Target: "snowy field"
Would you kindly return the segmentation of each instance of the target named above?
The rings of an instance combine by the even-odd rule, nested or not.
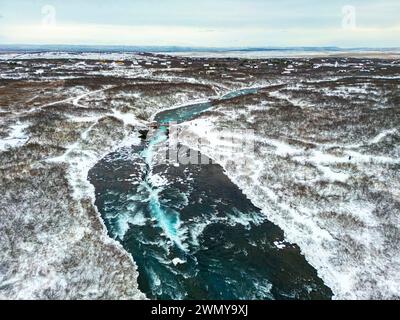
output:
[[[110,239],[95,205],[95,191],[87,179],[88,171],[103,157],[122,146],[139,144],[142,132],[148,130],[156,112],[200,101],[210,101],[232,90],[253,87],[259,91],[213,104],[212,108],[192,121],[177,125],[185,134],[181,136],[181,142],[199,150],[223,166],[228,176],[267,217],[284,231],[286,240],[299,246],[307,261],[318,271],[318,275],[333,292],[336,299],[400,299],[400,193],[400,62],[396,56],[352,58],[342,57],[265,58],[261,57],[193,56],[142,54],[41,53],[37,54],[0,54],[0,222],[0,298],[13,299],[114,299],[145,299],[137,285],[138,272],[132,257],[115,241]],[[240,150],[226,157],[226,139],[219,133],[237,129],[249,131],[251,135],[234,136],[232,143]],[[239,147],[249,140],[254,141],[254,152],[241,152]]]

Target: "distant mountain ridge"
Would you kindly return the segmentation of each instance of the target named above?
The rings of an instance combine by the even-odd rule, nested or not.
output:
[[[117,46],[113,45],[107,46],[83,45],[20,45],[16,44],[8,45],[0,45],[0,52],[16,52],[20,51],[29,52],[55,52],[53,51],[65,52],[147,52],[226,52],[234,51],[241,52],[256,52],[280,51],[303,52],[319,52],[323,51],[330,52],[336,52],[345,51],[349,52],[366,51],[377,51],[381,52],[400,51],[400,48],[342,48],[333,46],[321,47],[227,47],[223,48],[209,47],[169,46]]]

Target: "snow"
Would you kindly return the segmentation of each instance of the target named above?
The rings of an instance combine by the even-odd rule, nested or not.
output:
[[[8,149],[20,147],[26,143],[29,139],[29,137],[26,133],[25,130],[29,127],[29,123],[23,123],[19,122],[9,127],[11,130],[8,137],[0,139],[0,152],[8,150]]]
[[[400,198],[398,174],[391,168],[400,164],[397,148],[391,153],[375,153],[375,149],[398,137],[399,131],[390,121],[368,136],[362,137],[353,143],[337,139],[335,129],[330,134],[330,141],[311,136],[289,137],[293,127],[279,135],[262,132],[218,131],[220,118],[211,118],[201,118],[178,126],[185,133],[180,136],[181,141],[221,164],[229,177],[262,212],[271,221],[283,229],[287,242],[298,244],[307,259],[327,285],[333,290],[337,299],[384,298],[400,297],[400,255],[395,237],[400,220],[397,205]],[[51,168],[66,169],[67,186],[53,184],[56,177],[50,176],[31,189],[22,187],[11,192],[5,191],[1,198],[2,224],[10,222],[10,228],[17,237],[27,236],[29,240],[12,243],[4,233],[0,234],[7,256],[4,260],[10,262],[10,248],[19,252],[15,274],[0,274],[1,285],[12,288],[10,295],[15,298],[36,298],[45,288],[70,289],[71,281],[92,280],[82,294],[79,290],[62,297],[94,297],[110,284],[113,298],[125,290],[130,290],[124,297],[143,297],[136,288],[136,272],[133,260],[118,243],[107,236],[106,229],[94,205],[95,196],[93,187],[87,180],[88,171],[98,161],[117,148],[138,145],[140,141],[137,130],[149,124],[122,110],[121,105],[112,104],[105,113],[90,112],[90,105],[84,101],[104,100],[106,90],[116,86],[105,86],[99,90],[90,90],[83,86],[72,88],[69,96],[22,112],[18,110],[12,114],[12,120],[4,138],[0,139],[0,152],[24,146],[32,137],[27,133],[31,123],[15,119],[64,102],[70,106],[87,108],[89,112],[77,116],[66,113],[66,123],[84,124],[79,136],[69,145],[61,144],[65,152],[23,165],[23,171],[12,177],[12,184],[19,188],[19,175],[44,167],[37,179]],[[154,75],[147,69],[142,69],[139,64],[155,65],[156,59],[163,65],[172,65],[170,61],[128,53],[30,53],[18,56],[22,61],[34,58],[59,59],[133,61],[134,68],[107,62],[107,70],[87,71],[88,76],[118,76],[130,79],[140,76],[149,80],[146,84],[168,83],[205,84],[213,88],[214,94],[180,93],[148,99],[145,93],[135,92],[123,93],[131,98],[148,112],[177,108],[189,102],[205,102],[212,96],[226,93],[232,84],[223,79],[205,80],[198,76],[184,77],[177,73],[184,68],[169,69],[169,73]],[[364,84],[314,88],[305,81],[296,88],[329,97],[380,98],[380,92]],[[288,102],[304,112],[320,112],[317,105],[305,99],[293,98],[284,91],[268,92],[269,97]],[[222,108],[217,109],[225,119],[235,119],[239,114],[246,119],[241,125],[245,126],[248,111],[270,111],[269,101],[228,112]],[[71,253],[71,248],[75,251],[84,250],[76,269],[67,269],[78,276],[54,271]],[[217,57],[232,56],[260,58],[281,53],[192,53],[188,55]],[[357,72],[374,71],[368,64],[333,63],[324,60],[315,67],[357,68]],[[144,224],[143,217],[127,215],[120,222],[120,237],[122,238],[130,224]],[[29,221],[35,227],[52,227],[42,232],[36,232],[34,241],[17,228]],[[294,61],[283,71],[288,76],[273,79],[275,85],[296,76],[298,61]],[[1,77],[18,79],[31,77],[30,68],[24,68],[24,72],[2,73]],[[352,77],[328,76],[310,80],[315,84],[324,82],[347,81]],[[208,221],[198,221],[196,228],[188,231],[194,244]],[[33,70],[33,77],[45,79],[46,63]],[[88,69],[90,65],[82,61],[68,66],[71,71]],[[230,223],[247,225],[246,216],[228,217]],[[374,75],[372,80],[399,80],[398,75]],[[152,175],[151,182],[157,187],[167,183],[160,175]],[[253,80],[248,85],[258,87],[265,83],[272,86],[271,79]],[[361,188],[366,180],[368,190],[374,193],[375,198],[367,198]],[[233,73],[237,80],[248,82],[252,75]],[[0,60],[12,60],[16,54],[0,54]],[[112,131],[103,130],[102,122],[107,118]],[[98,234],[91,225],[99,222],[102,226]],[[286,241],[274,243],[279,250],[284,248]],[[389,107],[383,98],[376,107]],[[122,279],[123,288],[111,286]],[[57,75],[57,79],[68,79],[75,76]],[[177,258],[172,260],[173,265],[185,262]],[[41,96],[35,95],[26,102],[33,102]],[[249,150],[255,143],[261,150]],[[204,69],[214,69],[207,61]],[[36,182],[35,178],[30,177],[30,187]],[[267,122],[264,127],[273,128],[274,124]],[[285,89],[294,89],[295,85],[288,84]],[[82,204],[89,200],[89,209]],[[120,279],[109,278],[116,273]],[[14,175],[15,168],[6,174]],[[247,64],[249,70],[255,67],[251,64]],[[239,69],[233,67],[226,70],[235,71]],[[21,192],[23,198],[15,200]],[[69,206],[62,201],[72,201]],[[254,126],[258,118],[252,118]],[[46,146],[46,141],[38,141]]]
[[[317,269],[319,275],[335,294],[335,299],[348,299],[367,298],[371,296],[371,288],[363,285],[360,278],[371,277],[379,281],[379,293],[389,297],[400,295],[399,287],[394,285],[399,279],[400,264],[398,258],[379,253],[383,245],[381,223],[373,212],[377,204],[366,200],[362,201],[351,198],[343,203],[314,203],[310,200],[300,200],[284,196],[270,183],[264,184],[260,182],[262,172],[271,172],[268,168],[271,161],[275,162],[274,158],[288,157],[292,161],[300,166],[292,177],[290,170],[286,172],[274,172],[276,177],[289,175],[289,181],[298,181],[312,186],[319,181],[328,181],[330,185],[324,192],[328,195],[337,189],[336,183],[352,183],[355,173],[337,166],[349,163],[349,156],[353,157],[351,163],[365,174],[370,174],[371,165],[400,164],[400,159],[391,157],[370,155],[346,148],[342,156],[328,153],[329,148],[323,144],[314,144],[318,148],[307,151],[283,141],[259,136],[253,133],[242,135],[237,144],[253,139],[273,147],[261,158],[255,153],[244,153],[239,151],[227,157],[225,142],[219,135],[217,119],[203,117],[177,126],[185,134],[178,136],[182,143],[200,151],[221,165],[232,181],[237,184],[252,202],[263,211],[266,217],[284,230],[287,242],[298,244],[309,263]],[[366,248],[360,261],[355,257],[348,257],[342,252],[343,245],[339,238],[350,237]],[[342,219],[353,219],[362,227],[340,227],[323,218],[324,212],[335,211],[335,216]],[[388,135],[395,133],[395,130],[385,130],[371,141],[377,143]],[[279,243],[275,243],[278,248],[284,247]],[[395,193],[395,187],[388,192]],[[278,185],[285,182],[279,179]],[[230,166],[233,160],[236,166]],[[399,220],[394,214],[393,219]],[[242,179],[245,174],[248,179]],[[388,271],[382,273],[382,268]],[[335,262],[339,259],[340,263]]]
[[[16,58],[20,60],[39,59],[71,59],[94,60],[105,60],[118,61],[139,59],[145,59],[145,57],[138,55],[134,53],[109,53],[111,52],[96,53],[84,52],[80,53],[58,52],[44,52],[40,53],[33,53],[15,54],[11,53],[7,54],[0,54],[0,60],[12,60]]]
[[[391,129],[385,130],[378,134],[377,136],[370,140],[370,144],[376,144],[380,142],[386,137],[390,135],[393,135],[398,133],[398,130],[394,128],[395,129]]]
[[[180,57],[203,58],[231,58],[254,59],[283,58],[302,58],[325,57],[327,56],[338,57],[344,56],[349,57],[369,57],[384,56],[390,59],[399,59],[399,51],[395,49],[391,52],[386,52],[370,50],[360,51],[348,51],[344,50],[332,52],[326,51],[308,51],[294,50],[290,51],[286,50],[256,51],[245,51],[247,52],[233,50],[229,51],[213,52],[169,52],[166,54],[173,56]]]
[[[146,128],[146,124],[145,122],[138,119],[132,114],[127,113],[123,113],[118,110],[114,109],[111,110],[113,111],[112,115],[123,122],[125,125],[125,126],[129,125],[140,128]]]

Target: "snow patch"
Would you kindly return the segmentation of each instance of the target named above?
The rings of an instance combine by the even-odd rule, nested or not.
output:
[[[0,140],[0,151],[5,151],[12,148],[15,148],[23,146],[29,139],[29,137],[25,131],[29,126],[29,124],[27,123],[23,123],[19,122],[9,127],[11,128],[11,133],[10,131],[9,136]]]

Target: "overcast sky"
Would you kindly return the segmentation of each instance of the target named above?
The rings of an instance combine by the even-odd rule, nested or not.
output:
[[[161,45],[235,47],[262,46],[330,46],[353,47],[400,47],[400,0],[278,0],[133,0],[0,0],[0,44],[77,44],[100,45]]]

